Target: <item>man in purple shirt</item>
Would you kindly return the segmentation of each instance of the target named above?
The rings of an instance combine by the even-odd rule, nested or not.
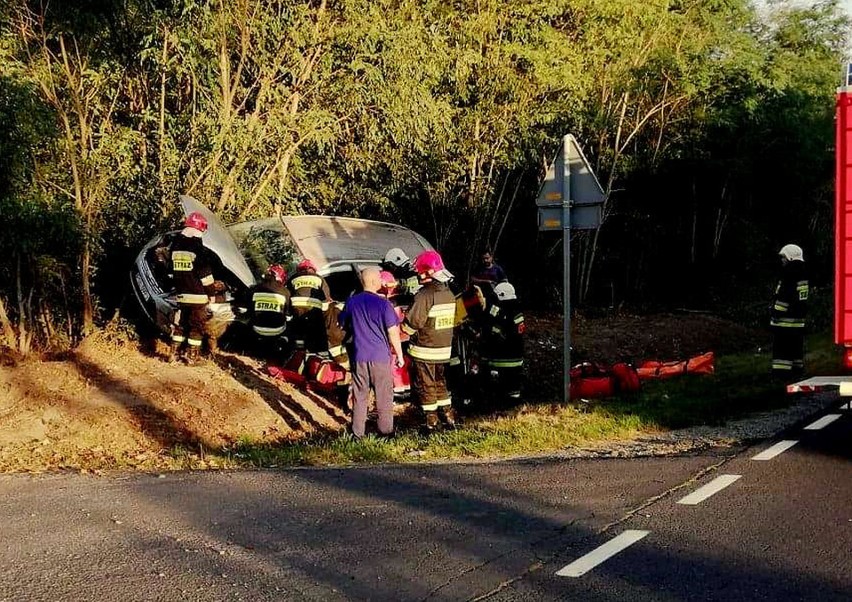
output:
[[[486,250],[481,257],[481,262],[477,270],[473,275],[471,279],[474,284],[481,285],[486,284],[492,288],[497,284],[503,282],[507,282],[507,277],[502,267],[495,263],[493,256],[490,250]]]
[[[375,393],[379,432],[383,435],[390,435],[393,431],[393,381],[391,347],[395,350],[397,363],[404,362],[399,335],[399,320],[390,302],[377,293],[381,287],[380,268],[369,267],[360,272],[364,291],[349,299],[339,317],[339,323],[353,339],[352,376],[352,387],[354,399],[352,431],[356,438],[362,438],[365,433],[369,394],[371,387]]]

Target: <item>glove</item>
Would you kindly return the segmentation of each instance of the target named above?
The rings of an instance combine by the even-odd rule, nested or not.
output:
[[[212,286],[212,287],[215,292],[218,293],[224,292],[226,290],[226,286],[224,282],[220,280],[215,280]]]

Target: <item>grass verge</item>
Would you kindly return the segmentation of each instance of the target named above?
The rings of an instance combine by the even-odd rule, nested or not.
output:
[[[226,452],[224,462],[265,467],[397,463],[460,458],[492,458],[552,452],[566,448],[588,446],[605,440],[630,439],[643,434],[704,424],[719,424],[751,413],[783,407],[791,402],[780,384],[769,377],[770,358],[768,352],[746,352],[717,358],[716,374],[709,376],[686,376],[670,380],[646,383],[641,394],[632,399],[616,399],[588,404],[549,404],[527,405],[499,415],[469,418],[459,430],[423,437],[413,433],[402,433],[390,441],[369,436],[360,441],[346,436],[277,445],[260,445],[246,439]],[[835,367],[835,351],[828,336],[815,336],[808,341],[808,371],[813,374],[830,373]]]

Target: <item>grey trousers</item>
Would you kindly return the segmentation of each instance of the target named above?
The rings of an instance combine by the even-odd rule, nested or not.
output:
[[[393,377],[391,364],[389,359],[387,362],[355,362],[352,378],[353,402],[353,413],[352,432],[357,437],[364,437],[368,410],[370,388],[375,391],[376,407],[378,414],[378,429],[381,434],[389,434],[393,432]]]

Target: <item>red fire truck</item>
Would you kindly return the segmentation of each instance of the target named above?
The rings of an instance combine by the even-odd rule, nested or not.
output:
[[[847,66],[843,84],[837,91],[836,105],[835,188],[835,317],[834,339],[836,344],[843,347],[843,368],[852,372],[852,62]],[[792,393],[839,389],[841,396],[852,396],[852,376],[848,375],[814,377],[788,386],[788,392]]]

